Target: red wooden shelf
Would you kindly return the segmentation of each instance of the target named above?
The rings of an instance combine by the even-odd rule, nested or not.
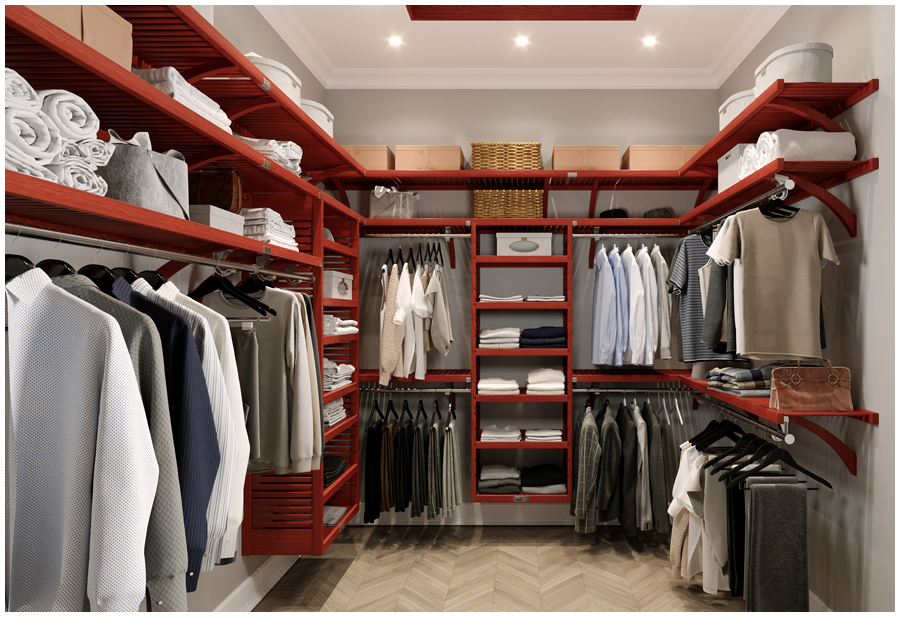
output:
[[[491,349],[475,348],[474,352],[476,356],[568,356],[570,351],[566,348],[529,348],[525,349],[521,348],[515,349]]]
[[[359,258],[359,250],[324,238],[322,241],[324,251],[338,254],[350,257]]]
[[[478,440],[474,441],[476,449],[512,449],[516,450],[521,449],[568,449],[569,445],[568,441],[525,441],[525,430],[521,431],[522,437],[522,441],[481,441],[480,438],[482,430],[478,430]]]
[[[473,502],[496,503],[567,503],[571,501],[571,495],[567,493],[563,495],[488,495],[476,493],[473,497]]]
[[[351,300],[331,298],[323,298],[322,300],[324,308],[358,308],[359,304],[359,300]]]
[[[446,228],[450,228],[449,234],[471,233],[471,218],[458,219],[454,218],[443,218],[439,219],[425,218],[399,219],[367,218],[361,221],[361,232],[366,234],[403,232],[414,233],[434,233],[436,237],[448,232]]]
[[[520,394],[516,395],[495,395],[477,394],[477,388],[475,388],[476,392],[473,396],[473,402],[568,402],[570,399],[570,393],[563,395],[540,395],[526,394],[526,388],[520,388]]]
[[[324,486],[323,499],[325,503],[332,497],[334,496],[337,491],[359,471],[359,464],[352,464],[347,466],[344,473],[336,479],[333,483],[326,487]]]
[[[345,343],[353,342],[357,341],[359,337],[359,333],[353,333],[355,334],[335,335],[330,335],[322,337],[325,346],[338,344]]]
[[[357,503],[347,509],[349,510],[334,527],[323,527],[326,532],[323,542],[322,553],[329,547],[343,530],[348,522],[359,512],[359,504]]]
[[[530,302],[525,301],[521,302],[475,302],[475,310],[569,310],[572,305],[568,302]]]
[[[336,390],[323,392],[323,403],[327,404],[328,403],[345,396],[357,390],[359,386],[359,382],[354,382]]]
[[[573,369],[573,380],[579,384],[594,383],[678,383],[682,376],[690,376],[690,371],[684,370],[656,370],[649,368],[645,369],[587,369]]]
[[[665,234],[687,235],[689,229],[680,223],[678,218],[623,218],[619,219],[613,218],[588,218],[574,220],[573,233],[584,234],[598,233],[609,234],[640,234],[650,236]]]
[[[559,267],[569,265],[570,261],[569,256],[565,255],[560,255],[537,257],[503,256],[489,255],[477,255],[474,260],[475,265],[480,266],[513,267]]]
[[[324,434],[324,443],[327,443],[353,426],[358,423],[359,419],[358,415],[348,415],[348,417],[332,427],[326,427]]]
[[[425,382],[440,383],[465,383],[471,381],[471,372],[467,369],[441,369],[427,371],[424,380],[419,380],[412,377],[401,378],[391,377],[391,383]],[[367,383],[374,383],[379,381],[379,371],[376,369],[361,369],[359,373],[360,382]]]

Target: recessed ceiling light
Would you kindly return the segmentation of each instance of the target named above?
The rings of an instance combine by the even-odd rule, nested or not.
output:
[[[643,42],[645,46],[653,46],[655,45],[657,41],[655,37],[649,36],[645,38],[644,37]]]
[[[401,45],[402,41],[401,37],[394,36],[389,38],[389,43],[393,46],[397,46]]]
[[[515,41],[518,46],[524,46],[528,45],[529,41],[527,37],[521,36],[517,37]]]

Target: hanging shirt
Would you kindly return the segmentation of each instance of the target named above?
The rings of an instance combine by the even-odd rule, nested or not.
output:
[[[668,266],[660,251],[659,246],[655,245],[650,255],[656,275],[657,287],[657,308],[659,335],[659,359],[671,359],[671,299],[667,292],[666,281],[668,277]]]
[[[616,329],[616,291],[613,271],[606,253],[606,249],[601,245],[595,256],[594,299],[592,329],[592,363],[600,365],[613,365],[615,361]]]
[[[443,286],[441,282],[442,272],[439,266],[436,266],[426,291],[426,296],[433,295],[434,303],[434,309],[432,317],[431,336],[434,347],[445,357],[449,352],[452,341],[452,335],[450,329],[450,322],[443,292]]]
[[[631,364],[640,364],[643,359],[643,353],[646,337],[646,312],[644,300],[644,289],[639,267],[636,261],[630,246],[628,246],[622,254],[622,264],[627,281],[629,316],[628,327],[629,333],[624,362]]]
[[[413,304],[412,299],[412,281],[410,276],[408,264],[404,263],[398,282],[395,311],[392,323],[403,328],[403,377],[407,377],[412,372],[416,348],[414,327],[412,317]]]
[[[145,541],[158,479],[159,470],[136,376],[120,328],[113,317],[53,285],[45,272],[35,267],[6,283],[7,344],[6,349],[6,592],[9,611],[82,611],[89,605],[91,611],[136,611],[146,594]]]
[[[648,530],[652,528],[653,519],[649,475],[649,454],[648,427],[637,404],[630,404],[629,408],[637,430],[637,478],[636,503],[639,529]]]
[[[412,303],[413,311],[412,318],[414,328],[416,361],[415,366],[415,379],[424,380],[427,368],[425,353],[424,339],[425,331],[424,321],[427,314],[427,306],[422,279],[424,270],[421,264],[419,264],[413,276]]]
[[[424,319],[424,347],[426,352],[431,350],[433,346],[431,335],[432,318],[434,309],[434,296],[425,293],[429,286],[430,280],[434,271],[434,266],[427,263],[422,276],[422,285],[424,296],[424,300],[426,307],[426,315]]]
[[[452,330],[449,301],[450,296],[448,295],[446,283],[446,276],[443,265],[435,265],[436,270],[440,275],[439,279],[442,293],[442,297],[444,301],[443,306],[443,310],[445,314],[445,319],[449,344],[454,341]]]
[[[455,510],[462,502],[461,475],[461,461],[455,420],[450,419],[445,431],[442,467],[443,465],[442,482],[442,509],[444,517],[451,516]]]
[[[629,316],[628,283],[618,248],[614,246],[609,255],[609,262],[614,275],[616,294],[616,339],[614,353],[614,366],[623,366],[629,336]]]
[[[402,324],[394,324],[394,317],[396,310],[396,301],[399,284],[399,278],[397,266],[393,265],[388,283],[385,301],[384,316],[382,330],[381,351],[379,367],[379,385],[386,386],[390,381],[391,376],[398,377],[407,377],[403,373],[403,329]]]
[[[656,274],[653,269],[652,262],[646,247],[642,247],[636,257],[636,261],[639,266],[644,293],[644,309],[646,329],[646,333],[642,356],[640,364],[652,366],[656,351],[657,345],[659,325],[658,318],[658,305]]]
[[[577,461],[573,461],[578,470],[578,486],[576,492],[577,497],[574,508],[575,524],[575,531],[579,533],[591,533],[596,531],[597,521],[597,498],[598,474],[601,457],[601,451],[599,431],[591,409],[587,407],[581,418],[581,425],[572,429],[579,432],[579,448]]]

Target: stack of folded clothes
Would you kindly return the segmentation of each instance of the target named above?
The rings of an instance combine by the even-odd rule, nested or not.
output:
[[[480,331],[478,348],[512,349],[519,348],[520,336],[521,329],[509,327],[511,328],[491,329],[484,329]]]
[[[286,223],[278,212],[269,208],[244,208],[239,212],[244,218],[244,227],[243,236],[266,242],[288,249],[298,251],[298,244],[295,239],[296,233],[294,227]]]
[[[566,481],[566,473],[563,468],[553,464],[545,464],[532,467],[524,467],[521,474],[522,490],[524,494],[566,494],[567,490]]]
[[[566,333],[564,327],[558,327],[544,326],[546,327],[533,328],[522,330],[520,337],[520,348],[566,348],[567,344]]]
[[[771,393],[771,375],[774,368],[785,365],[781,363],[774,363],[756,369],[736,368],[713,369],[706,376],[707,386],[725,391],[730,394],[746,397],[769,397]]]
[[[522,302],[524,299],[522,295],[518,295],[507,297],[497,297],[488,295],[483,293],[479,295],[479,302]]]
[[[344,458],[340,456],[323,456],[322,466],[323,472],[323,484],[327,487],[342,475],[345,470],[346,462]]]
[[[526,301],[531,302],[565,302],[566,300],[565,296],[559,295],[554,296],[540,295],[530,295],[526,297]]]
[[[344,402],[343,398],[339,398],[325,405],[322,412],[324,425],[328,428],[337,424],[347,417],[346,409],[344,407]]]
[[[323,336],[351,334],[359,333],[358,322],[354,320],[343,320],[333,315],[325,314],[323,317]]]
[[[525,441],[562,442],[562,431],[558,429],[527,429],[525,432]]]
[[[296,175],[301,175],[300,163],[302,152],[300,146],[290,141],[279,141],[272,139],[262,139],[250,138],[235,134],[237,138]]]
[[[333,506],[325,505],[323,511],[323,522],[325,527],[335,527],[341,519],[346,515],[348,509],[347,507]]]
[[[527,376],[526,394],[548,396],[560,396],[566,394],[565,375],[562,371],[554,369],[547,369],[541,368],[529,372]]]
[[[509,425],[502,429],[495,425],[491,425],[482,429],[480,441],[511,442],[515,442],[522,441],[522,435],[520,429],[514,426]]]
[[[519,494],[521,483],[519,469],[515,467],[510,467],[503,465],[482,465],[480,472],[477,488],[479,494]]]
[[[142,69],[132,68],[132,72],[161,91],[232,135],[230,119],[217,103],[194,86],[188,83],[174,66],[149,69]]]
[[[477,394],[482,395],[498,395],[505,396],[520,395],[520,390],[517,380],[513,380],[498,378],[482,378],[478,381],[477,388]]]
[[[338,364],[326,357],[323,363],[323,391],[332,391],[350,384],[351,382],[351,376],[355,370],[355,366],[348,364]]]

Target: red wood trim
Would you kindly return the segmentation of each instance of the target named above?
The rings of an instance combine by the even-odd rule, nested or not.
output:
[[[864,87],[859,90],[846,99],[843,103],[830,110],[829,115],[833,118],[846,109],[853,106],[873,94],[879,90],[879,79],[873,79],[866,83]]]
[[[455,243],[453,237],[448,240],[448,253],[450,268],[455,270],[456,264],[456,260]]]
[[[233,121],[247,114],[263,109],[273,107],[279,107],[278,103],[268,96],[262,96],[255,99],[251,99],[230,109],[225,112],[228,117]]]
[[[806,105],[785,98],[777,97],[770,102],[769,106],[794,113],[808,120],[814,125],[828,132],[844,132],[844,129],[835,121],[818,111]]]
[[[857,233],[857,217],[840,199],[821,187],[801,177],[791,174],[784,174],[794,181],[797,187],[815,197],[829,208],[838,218],[847,230],[851,237],[856,237]]]
[[[184,71],[183,70],[182,75],[188,83],[195,84],[207,77],[213,76],[219,73],[235,68],[233,62],[226,58],[219,58]]]
[[[548,206],[550,186],[550,179],[545,177],[543,184],[543,218],[547,218]]]
[[[790,422],[807,429],[819,437],[829,445],[838,455],[847,467],[852,476],[857,476],[857,456],[845,443],[832,433],[826,429],[802,417],[793,417],[792,415]]]
[[[253,555],[252,529],[250,524],[246,524],[252,520],[252,488],[251,475],[247,474],[245,477],[243,501],[244,505],[244,523],[241,530],[242,539],[241,544],[241,552],[243,556]]]
[[[337,178],[333,178],[332,180],[339,194],[342,203],[349,208],[351,207],[349,199],[346,191],[341,180]]]
[[[319,172],[315,175],[312,176],[309,182],[311,185],[316,186],[325,180],[332,179],[337,180],[336,175],[348,172],[353,172],[353,168],[348,165],[342,165],[323,171]]]
[[[706,194],[708,191],[710,186],[714,180],[713,176],[706,179],[698,192],[698,195],[695,201],[694,209],[698,207],[705,201]]]

